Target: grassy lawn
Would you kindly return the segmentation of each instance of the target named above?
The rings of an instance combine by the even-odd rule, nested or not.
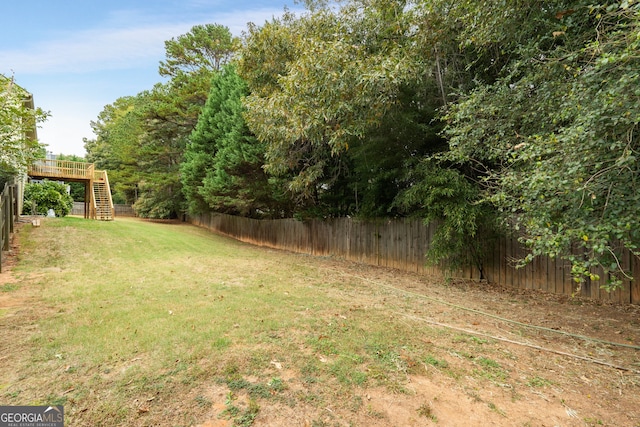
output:
[[[184,224],[154,223],[131,219],[103,222],[70,217],[47,219],[39,229],[26,224],[18,234],[20,254],[10,280],[0,284],[0,405],[63,404],[67,426],[266,426],[511,425],[572,424],[565,419],[575,377],[610,378],[608,372],[566,369],[567,362],[493,340],[415,321],[432,315],[465,326],[487,324],[486,319],[472,319],[412,294],[374,283],[381,276],[385,284],[418,286],[414,276],[251,246]],[[512,296],[500,308],[494,296],[489,305],[523,315],[528,299],[517,307]],[[433,292],[447,292],[459,301],[468,295],[433,283]],[[525,337],[520,329],[511,332],[516,339],[535,339],[539,333]],[[600,420],[607,415],[596,413],[577,421]],[[575,389],[575,402],[581,402],[586,391]],[[557,371],[568,377],[565,386]],[[500,334],[511,331],[503,325]]]
[[[341,394],[348,405],[361,407],[361,398],[353,399],[353,388],[376,383],[402,391],[407,365],[400,357],[400,350],[411,353],[413,344],[405,339],[411,328],[387,320],[386,315],[361,309],[356,302],[331,293],[337,289],[347,290],[355,285],[340,281],[305,263],[305,257],[257,248],[217,236],[191,226],[120,219],[114,222],[87,221],[79,218],[48,219],[41,228],[26,227],[21,231],[22,256],[15,273],[23,284],[37,289],[40,318],[28,341],[30,354],[16,370],[19,377],[1,391],[10,404],[65,404],[69,425],[111,425],[136,423],[138,418],[167,417],[167,425],[193,425],[207,412],[214,403],[206,395],[206,384],[213,383],[227,387],[225,415],[239,425],[248,424],[266,402],[275,401],[295,406],[297,400],[321,405]],[[309,386],[292,393],[286,377],[296,377]],[[180,407],[180,413],[162,415],[151,411],[165,403],[165,407]],[[165,421],[155,421],[150,424],[162,425]]]

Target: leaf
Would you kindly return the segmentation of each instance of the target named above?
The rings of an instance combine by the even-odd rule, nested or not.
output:
[[[574,9],[568,9],[566,10],[560,11],[556,13],[555,17],[559,20],[563,19],[566,16],[568,16],[576,12],[575,11]]]

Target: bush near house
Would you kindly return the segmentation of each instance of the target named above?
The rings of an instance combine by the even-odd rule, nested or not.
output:
[[[23,214],[29,214],[33,213],[33,207],[35,204],[35,213],[40,214],[46,214],[51,208],[55,212],[56,216],[62,217],[69,214],[73,206],[73,199],[68,193],[64,184],[46,180],[41,183],[30,183],[26,185],[24,196],[25,201],[23,210]]]

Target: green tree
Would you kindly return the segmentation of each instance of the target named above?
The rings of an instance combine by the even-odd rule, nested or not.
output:
[[[531,250],[530,258],[541,253],[570,259],[577,280],[598,280],[592,268],[599,265],[607,273],[610,287],[616,287],[628,274],[619,261],[620,250],[627,248],[637,253],[640,242],[638,211],[640,204],[636,186],[640,172],[637,165],[639,115],[637,107],[639,94],[640,42],[637,36],[640,26],[640,5],[631,2],[591,4],[574,1],[537,9],[514,2],[526,16],[535,13],[535,25],[528,40],[523,42],[497,82],[481,86],[452,108],[447,117],[449,122],[446,132],[451,144],[450,160],[471,164],[478,170],[485,194],[484,198],[502,211],[505,224],[522,234],[522,240]],[[492,32],[502,33],[509,28],[497,27]]]
[[[197,73],[204,69],[209,70],[218,70],[232,59],[239,46],[239,40],[233,36],[227,27],[219,24],[208,24],[193,26],[189,33],[184,34],[165,42],[166,59],[160,62],[159,72],[161,76],[166,76],[174,78],[181,74],[190,74]]]
[[[187,140],[196,125],[199,114],[206,101],[212,77],[232,56],[237,42],[226,27],[213,24],[193,27],[190,32],[165,43],[166,59],[160,63],[159,73],[171,79],[133,97],[120,98],[113,104],[106,107],[96,122],[92,123],[97,139],[84,141],[89,160],[108,170],[114,184],[116,196],[120,195],[129,202],[136,202],[134,206],[140,216],[161,217],[179,217],[184,210],[184,198],[181,189],[180,166]]]
[[[96,120],[90,123],[96,138],[84,140],[88,161],[94,163],[98,169],[103,169],[108,171],[114,200],[123,203],[133,204],[136,200],[138,183],[140,179],[138,160],[138,155],[140,140],[144,130],[141,114],[145,100],[143,94],[133,97],[126,97],[118,98],[115,102],[104,107]]]
[[[60,183],[45,180],[41,183],[29,183],[25,186],[24,197],[24,214],[31,214],[34,205],[38,214],[46,215],[51,208],[54,211],[56,216],[62,217],[68,215],[73,206],[73,198],[67,193],[67,189],[65,185]]]
[[[13,79],[0,74],[0,174],[5,176],[25,172],[28,164],[36,158],[43,155],[43,147],[38,143],[36,132],[37,124],[46,120],[49,114],[38,108],[34,108],[33,99],[29,93],[15,83]]]
[[[170,83],[164,84],[156,84],[153,90],[142,95],[144,99],[143,107],[140,112],[140,117],[143,122],[144,134],[141,135],[137,149],[137,164],[140,181],[138,185],[139,198],[134,205],[137,214],[142,217],[159,218],[178,218],[182,213],[184,200],[181,189],[179,170],[179,165],[182,158],[187,138],[192,128],[190,123],[194,119],[190,115],[185,118],[182,114],[185,110],[179,108],[175,103],[184,101],[176,93],[177,88]]]
[[[138,156],[141,181],[138,189],[141,196],[134,207],[139,215],[155,217],[179,217],[185,209],[180,176],[180,166],[188,138],[195,127],[200,113],[208,97],[212,78],[232,57],[239,42],[231,34],[228,28],[217,24],[210,24],[202,26],[194,26],[189,33],[180,36],[165,43],[166,60],[160,62],[159,73],[172,79],[166,84],[157,84],[147,95],[145,105],[141,113],[145,131],[140,140]]]
[[[266,146],[266,169],[271,175],[283,178],[301,210],[312,208],[321,215],[359,214],[369,216],[391,214],[394,195],[406,185],[405,172],[424,154],[444,147],[434,129],[441,125],[432,122],[437,106],[432,95],[435,88],[429,67],[418,66],[407,58],[413,35],[411,8],[404,2],[380,0],[372,2],[347,2],[339,9],[313,5],[312,9],[299,17],[288,14],[261,27],[251,26],[241,57],[240,73],[247,81],[251,92],[246,101],[248,126]]]
[[[413,185],[403,191],[395,202],[399,209],[412,215],[421,217],[426,224],[433,223],[438,224],[427,254],[427,262],[455,272],[461,268],[469,266],[475,266],[483,279],[485,255],[494,249],[493,245],[499,229],[494,210],[489,203],[484,202],[479,187],[472,182],[458,169],[445,167],[438,161],[430,158],[425,160],[411,171],[411,176],[414,180]]]
[[[315,198],[319,190],[330,186],[336,177],[328,175],[328,170],[337,170],[332,159],[346,151],[354,139],[361,139],[367,131],[378,124],[398,93],[402,63],[396,61],[389,51],[398,48],[394,43],[374,50],[362,36],[368,29],[359,28],[347,12],[339,13],[326,8],[296,18],[291,14],[267,24],[261,29],[251,28],[241,63],[241,74],[247,79],[251,93],[247,98],[247,119],[250,128],[260,140],[267,143],[266,170],[275,175],[292,173],[289,185],[291,191],[306,198]]]
[[[272,215],[274,203],[268,178],[263,168],[265,147],[249,131],[244,121],[242,99],[248,92],[245,82],[239,77],[234,66],[229,65],[223,68],[213,79],[208,101],[199,118],[199,122],[192,134],[185,155],[185,159],[181,166],[183,189],[187,198],[190,212],[195,213],[208,209],[247,216]]]

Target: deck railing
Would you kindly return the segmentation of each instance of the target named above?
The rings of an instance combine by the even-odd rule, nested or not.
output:
[[[36,161],[28,167],[27,173],[30,177],[38,179],[53,179],[83,181],[87,183],[87,189],[85,214],[94,219],[97,217],[98,207],[98,202],[95,197],[95,185],[105,186],[106,190],[103,199],[108,206],[110,214],[108,215],[102,211],[104,216],[113,219],[115,214],[106,170],[95,170],[95,164],[91,163],[61,160],[41,159]]]
[[[78,162],[74,161],[58,160],[42,159],[35,162],[29,166],[28,174],[31,176],[59,178],[91,179],[94,168],[93,163]]]

